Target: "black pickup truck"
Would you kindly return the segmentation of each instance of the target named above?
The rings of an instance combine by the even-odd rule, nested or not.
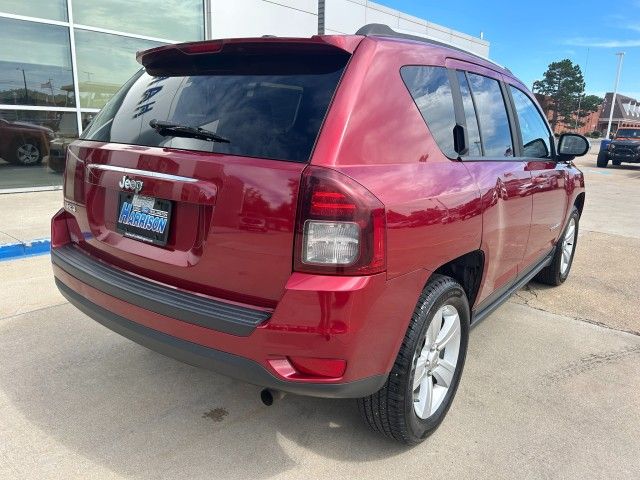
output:
[[[623,162],[630,163],[640,163],[640,125],[639,126],[619,128],[612,140],[602,140],[597,160],[597,166],[603,168],[608,166],[609,160],[614,165],[619,165]]]

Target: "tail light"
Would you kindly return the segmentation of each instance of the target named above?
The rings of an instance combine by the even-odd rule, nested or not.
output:
[[[73,216],[63,209],[60,209],[53,217],[51,221],[51,248],[59,248],[71,242],[71,239],[68,227],[67,220]]]
[[[84,191],[85,169],[85,162],[80,159],[72,152],[71,148],[67,148],[64,178],[64,183],[63,190],[65,200],[71,200],[77,203],[84,204]]]
[[[385,240],[386,224],[384,206],[372,193],[350,178],[333,170],[315,166],[310,166],[305,169],[302,177],[297,220],[294,259],[294,269],[299,272],[318,273],[340,275],[364,275],[382,272],[386,269]]]

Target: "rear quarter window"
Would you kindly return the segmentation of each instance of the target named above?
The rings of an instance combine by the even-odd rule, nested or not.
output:
[[[83,139],[127,144],[181,149],[301,162],[308,161],[325,116],[346,64],[347,57],[340,61],[319,62],[310,57],[284,66],[282,75],[273,70],[264,75],[260,71],[238,74],[230,73],[156,77],[141,71],[110,101],[82,135]],[[230,143],[216,143],[201,139],[162,136],[149,126],[151,119],[205,129],[231,140]]]
[[[440,149],[447,157],[454,158],[458,156],[454,148],[453,128],[455,127],[455,121],[454,104],[451,85],[449,81],[447,70],[443,67],[423,66],[403,66],[401,70],[401,76],[428,127],[431,134]]]

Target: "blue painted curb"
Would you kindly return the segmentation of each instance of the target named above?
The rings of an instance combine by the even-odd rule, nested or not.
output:
[[[40,239],[38,240],[34,240],[28,243],[23,243],[21,242],[9,244],[4,244],[0,245],[0,261],[9,260],[25,257],[47,254],[50,252],[51,244],[50,239]]]

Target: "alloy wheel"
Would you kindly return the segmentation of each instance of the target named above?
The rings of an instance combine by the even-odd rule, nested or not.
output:
[[[570,263],[574,248],[575,244],[576,226],[575,218],[572,217],[562,240],[562,254],[560,267],[560,271],[561,275],[565,275],[568,269]]]
[[[461,326],[459,312],[451,305],[443,305],[435,314],[427,330],[422,346],[415,352],[413,362],[413,400],[414,410],[417,416],[422,419],[427,419],[436,412],[444,400],[454,379],[460,349],[461,335]]]
[[[17,158],[20,164],[27,165],[33,164],[38,162],[40,158],[40,152],[39,148],[35,145],[30,143],[26,143],[19,146],[17,150]]]

